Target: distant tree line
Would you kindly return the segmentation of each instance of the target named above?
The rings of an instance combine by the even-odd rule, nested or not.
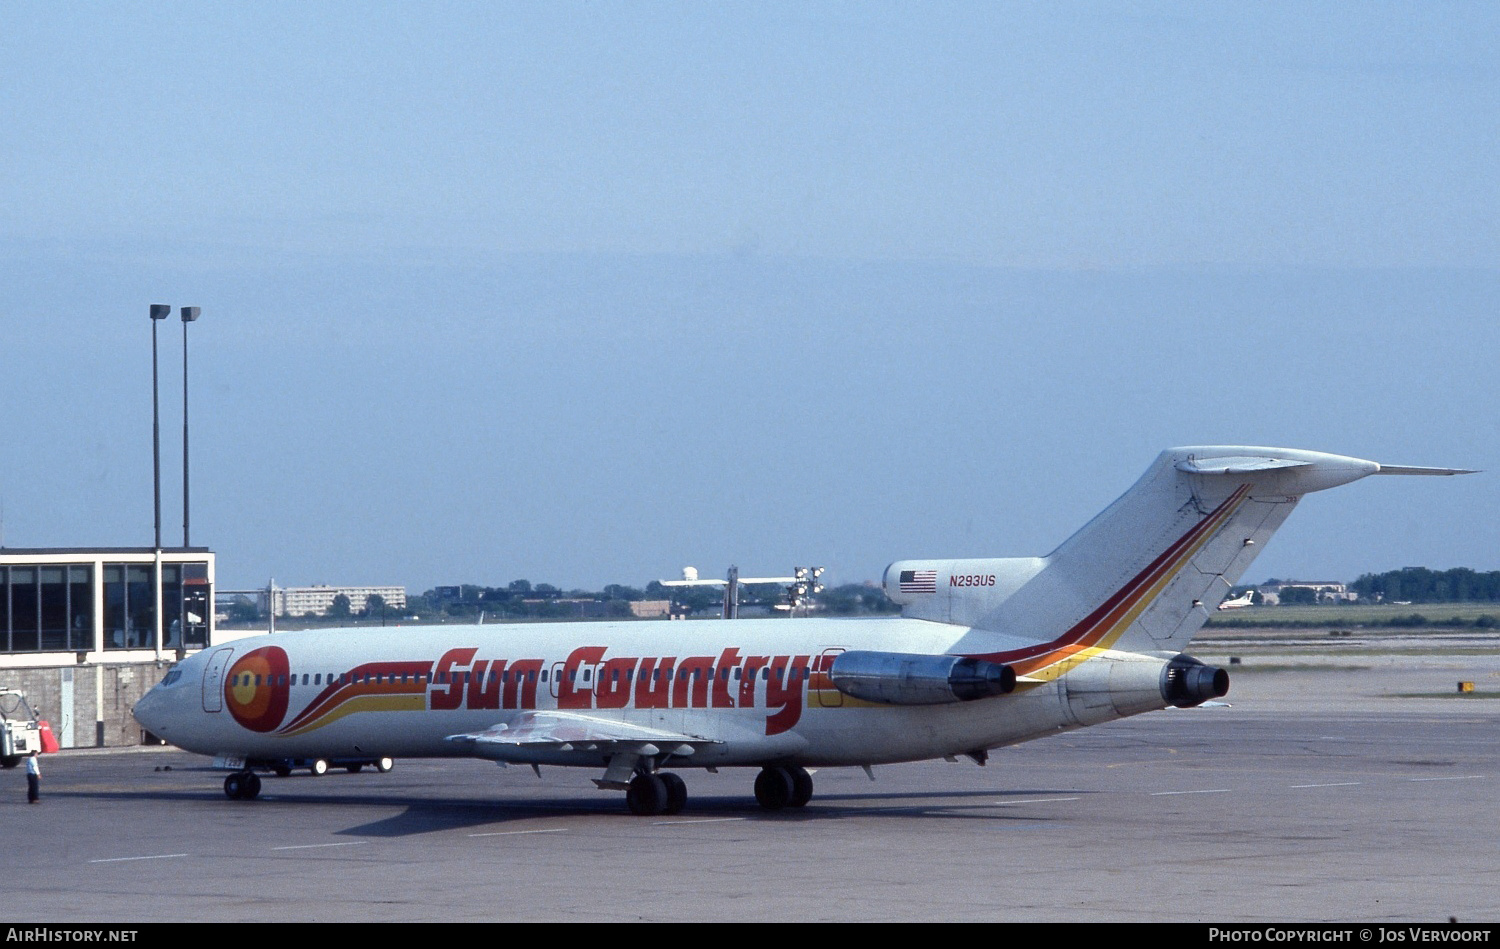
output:
[[[1362,575],[1349,587],[1364,601],[1428,603],[1479,602],[1500,602],[1500,571],[1478,572],[1468,568],[1457,568],[1441,571],[1418,567],[1407,567],[1383,573]]]

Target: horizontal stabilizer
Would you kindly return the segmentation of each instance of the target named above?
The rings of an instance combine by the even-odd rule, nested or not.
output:
[[[1392,475],[1439,476],[1445,476],[1478,473],[1478,470],[1428,467],[1380,465],[1377,474]]]

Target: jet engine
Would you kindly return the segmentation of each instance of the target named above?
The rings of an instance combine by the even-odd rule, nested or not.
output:
[[[1227,694],[1229,689],[1229,675],[1224,669],[1207,665],[1196,659],[1180,653],[1168,663],[1162,673],[1161,688],[1163,698],[1172,705],[1179,707],[1192,707]]]
[[[932,705],[974,700],[1009,693],[1015,688],[1016,673],[1010,666],[973,658],[854,650],[838,654],[828,673],[838,690],[854,698],[890,705]]]

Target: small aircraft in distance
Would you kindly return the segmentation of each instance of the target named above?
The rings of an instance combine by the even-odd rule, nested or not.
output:
[[[1221,602],[1216,609],[1220,610],[1232,610],[1250,607],[1254,605],[1254,590],[1247,590],[1239,596],[1231,599],[1227,599]]]
[[[754,796],[766,810],[805,806],[814,792],[809,767],[857,766],[963,756],[983,765],[991,749],[1165,707],[1197,705],[1228,693],[1229,676],[1182,651],[1303,495],[1375,475],[1451,475],[1460,469],[1396,467],[1321,452],[1234,446],[1166,450],[1127,492],[1047,557],[908,560],[887,567],[883,589],[903,609],[900,618],[584,623],[307,631],[210,647],[176,665],[132,710],[145,729],[184,749],[217,757],[230,799],[254,799],[262,786],[258,773],[295,760],[383,760],[388,757],[469,757],[509,763],[593,768],[599,788],[623,790],[630,811],[643,815],[678,813],[688,800],[680,770],[755,767]]]

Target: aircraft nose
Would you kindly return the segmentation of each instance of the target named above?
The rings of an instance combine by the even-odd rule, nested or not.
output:
[[[141,726],[154,733],[159,733],[159,726],[162,722],[164,701],[161,686],[155,686],[137,701],[131,710],[132,715]]]

